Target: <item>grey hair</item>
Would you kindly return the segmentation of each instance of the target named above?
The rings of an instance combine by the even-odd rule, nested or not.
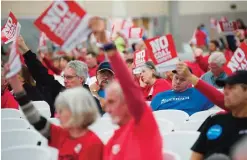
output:
[[[70,61],[67,65],[66,67],[68,67],[74,69],[76,73],[76,75],[80,77],[86,79],[83,81],[87,81],[85,80],[87,79],[89,74],[88,73],[88,67],[84,62],[77,60],[72,60],[74,61]]]
[[[74,88],[66,89],[66,90],[60,93],[57,97],[55,101],[55,106],[57,111],[65,109],[67,109],[71,111],[72,115],[67,125],[71,127],[86,128],[94,122],[99,116],[97,105],[94,98],[93,97],[90,93],[89,91],[82,87],[76,87]]]
[[[215,63],[219,66],[221,67],[222,66],[226,63],[226,59],[224,53],[217,51],[214,52],[209,56],[208,63]]]

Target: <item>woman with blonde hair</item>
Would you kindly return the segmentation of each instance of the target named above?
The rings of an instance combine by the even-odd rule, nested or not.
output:
[[[21,107],[21,108],[27,119],[34,127],[38,131],[45,137],[49,140],[49,146],[59,149],[59,160],[65,159],[96,160],[101,160],[103,152],[103,143],[93,132],[88,129],[88,126],[92,124],[97,118],[99,114],[98,112],[96,103],[94,99],[88,91],[82,87],[78,87],[66,90],[58,95],[55,101],[55,105],[61,125],[62,126],[57,126],[49,122],[45,117],[41,116],[29,99],[23,87],[21,82],[16,75],[8,79],[13,90],[17,100]],[[6,67],[5,74],[8,70],[7,65]]]

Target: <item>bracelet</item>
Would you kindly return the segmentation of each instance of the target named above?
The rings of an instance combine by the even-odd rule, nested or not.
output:
[[[103,48],[105,52],[106,51],[107,52],[108,51],[117,49],[115,44],[113,43],[107,43],[109,44],[104,44]]]

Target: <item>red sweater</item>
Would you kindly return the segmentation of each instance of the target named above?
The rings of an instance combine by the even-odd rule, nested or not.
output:
[[[121,86],[129,111],[133,118],[128,123],[123,126],[120,126],[120,129],[116,130],[113,136],[109,141],[105,148],[104,153],[104,160],[124,160],[128,159],[139,160],[152,160],[150,159],[159,160],[163,160],[162,151],[162,139],[155,119],[153,115],[150,107],[148,107],[143,96],[140,88],[135,82],[133,77],[129,71],[125,63],[122,59],[118,53],[114,55],[109,57],[112,67],[119,82]]]
[[[104,146],[100,139],[91,131],[88,131],[85,135],[75,139],[71,138],[67,130],[61,128],[52,124],[50,128],[50,132],[51,136],[50,137],[49,144],[50,146],[58,149],[59,151],[59,156],[58,160],[73,160],[102,160],[103,150]]]
[[[17,101],[16,101],[14,97],[8,89],[6,89],[1,96],[1,108],[8,108],[19,109],[19,105]]]
[[[209,64],[208,63],[209,55],[205,56],[201,56],[203,55],[196,57],[196,61],[200,67],[204,72],[207,72],[208,70],[208,66]]]
[[[51,61],[52,60],[47,59],[49,58],[44,57],[43,60],[44,64],[48,67],[47,68],[57,75],[60,75],[62,71],[54,66]]]
[[[96,73],[98,66],[97,64],[96,66],[92,68],[87,68],[89,69],[89,73],[90,77],[92,77],[96,76]]]
[[[198,63],[194,62],[191,62],[187,61],[185,63],[190,67],[194,75],[197,75],[195,76],[200,77],[205,73],[201,68]]]
[[[224,102],[224,94],[211,85],[206,82],[204,82],[204,81],[200,79],[198,83],[195,87],[197,89],[204,95],[212,102],[219,107],[225,110],[229,111],[229,109],[225,107]]]
[[[199,30],[196,30],[195,36],[197,44],[198,47],[202,47],[206,45],[206,34],[202,31],[198,29]]]
[[[154,84],[150,86],[151,85],[149,85],[144,88],[143,87],[143,91],[144,97],[145,97],[147,101],[151,101],[153,97],[154,97],[159,93],[172,89],[171,85],[164,79],[157,79]]]

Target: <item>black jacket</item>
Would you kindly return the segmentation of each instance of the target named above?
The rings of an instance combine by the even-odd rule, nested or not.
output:
[[[47,93],[42,93],[45,94],[49,94],[49,98],[50,96],[52,101],[51,103],[54,104],[50,106],[51,108],[51,113],[53,118],[55,111],[54,103],[55,99],[59,93],[65,89],[65,87],[61,85],[58,81],[54,79],[54,76],[48,74],[48,71],[46,67],[44,67],[42,63],[37,59],[36,54],[29,50],[28,52],[24,54],[24,56],[25,62],[32,76],[35,80],[37,85],[40,86],[45,87]],[[98,99],[94,97],[98,106],[99,111],[102,115],[103,113],[100,103]],[[88,85],[84,84],[83,87],[89,90],[89,89]]]

